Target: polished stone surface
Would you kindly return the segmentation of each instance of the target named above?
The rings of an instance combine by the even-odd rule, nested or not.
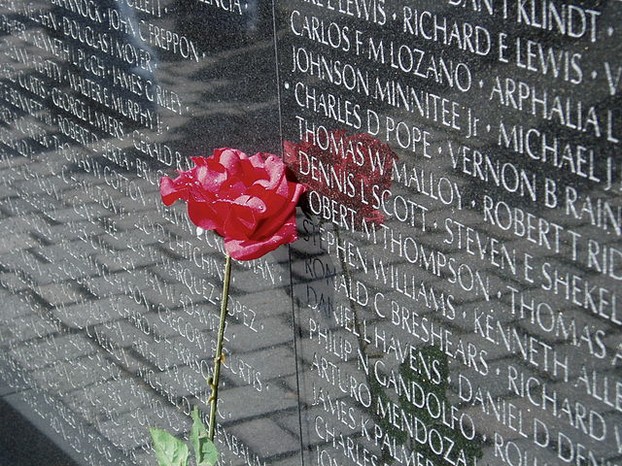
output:
[[[158,0],[151,1],[107,0],[103,2],[0,2],[0,295],[0,372],[3,398],[78,464],[154,464],[147,426],[164,427],[182,436],[190,430],[189,407],[197,404],[205,416],[224,260],[220,240],[209,234],[198,237],[181,204],[166,209],[159,200],[158,178],[188,167],[188,158],[223,146],[282,154],[294,174],[312,187],[298,213],[300,240],[257,261],[234,265],[217,439],[224,465],[553,464],[619,464],[622,380],[619,300],[621,219],[620,6],[615,2],[404,2],[389,5],[382,1],[243,2]]]

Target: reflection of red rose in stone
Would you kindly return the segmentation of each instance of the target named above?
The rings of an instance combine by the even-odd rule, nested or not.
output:
[[[297,240],[295,211],[298,200],[304,189],[303,185],[287,180],[285,166],[281,159],[274,155],[258,153],[250,157],[236,149],[224,148],[215,150],[211,157],[192,157],[195,166],[189,170],[180,172],[177,178],[162,177],[160,183],[161,200],[168,206],[180,199],[187,202],[189,217],[194,224],[206,230],[213,230],[224,238],[226,252],[233,258],[239,260],[249,260],[258,258],[284,244]]]
[[[286,164],[295,174],[297,180],[307,186],[309,193],[309,203],[313,204],[312,197],[318,194],[345,207],[350,212],[353,223],[352,228],[360,228],[363,221],[378,224],[384,223],[384,214],[378,210],[378,203],[373,200],[390,189],[393,163],[397,156],[388,145],[366,133],[348,134],[342,130],[313,133],[312,137],[298,143],[286,141],[284,145]]]

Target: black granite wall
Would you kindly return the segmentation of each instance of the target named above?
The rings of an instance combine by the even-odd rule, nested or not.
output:
[[[164,427],[180,436],[188,434],[192,405],[206,415],[224,260],[221,240],[212,234],[197,235],[182,205],[165,209],[159,198],[158,178],[189,167],[189,158],[225,146],[280,155],[309,190],[298,212],[299,241],[255,261],[234,264],[217,438],[223,465],[408,465],[611,466],[622,464],[622,307],[619,296],[622,267],[621,173],[622,7],[619,1],[487,0],[408,1],[360,0],[263,1],[255,0],[58,0],[25,2],[0,0],[0,320],[3,441],[10,464],[155,464],[147,427]]]

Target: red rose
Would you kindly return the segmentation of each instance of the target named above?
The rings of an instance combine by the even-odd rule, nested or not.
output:
[[[192,157],[195,166],[189,170],[180,172],[177,178],[162,177],[160,181],[160,191],[164,204],[169,206],[179,199],[187,201],[189,217],[194,224],[206,230],[213,230],[224,238],[226,251],[233,258],[239,260],[250,260],[258,258],[284,244],[295,241],[297,237],[295,211],[298,200],[304,189],[303,185],[287,180],[283,162],[276,155],[258,153],[250,157],[238,150],[229,148],[215,149],[211,157]]]

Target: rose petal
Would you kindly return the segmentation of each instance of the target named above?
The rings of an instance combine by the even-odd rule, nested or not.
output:
[[[262,214],[267,211],[267,206],[265,201],[261,197],[245,194],[234,200],[234,204],[241,206],[247,207],[257,214]]]
[[[251,237],[257,226],[257,218],[253,210],[247,206],[232,203],[227,216],[223,223],[224,227],[224,236],[239,239],[247,239]]]
[[[190,220],[197,226],[206,230],[215,230],[218,226],[217,218],[212,207],[209,203],[195,201],[191,199],[188,203],[187,207]]]
[[[285,166],[280,158],[274,155],[269,155],[265,161],[265,170],[269,177],[266,179],[259,179],[254,183],[262,186],[267,189],[276,191],[279,194],[283,196],[287,196],[288,187],[287,186],[287,181],[285,175]]]
[[[167,206],[171,205],[179,199],[186,200],[188,199],[188,191],[186,186],[181,186],[169,177],[162,177],[160,180],[160,192],[163,203]]]
[[[214,150],[214,160],[224,167],[225,171],[227,172],[228,176],[236,176],[241,169],[241,161],[249,157],[246,154],[236,149],[224,148]]]
[[[288,203],[260,224],[254,233],[255,237],[260,238],[273,234],[274,231],[278,230],[278,226],[289,221],[289,217],[294,215],[297,204],[301,194],[303,193],[305,189],[303,185],[295,183],[291,183],[292,193],[288,198]]]
[[[237,260],[244,261],[256,259],[276,249],[281,245],[291,243],[297,239],[297,232],[295,218],[294,217],[280,227],[280,229],[275,233],[262,241],[242,240],[229,239],[225,238],[225,250],[231,257]]]
[[[203,191],[204,190],[212,193],[216,193],[220,190],[222,185],[227,181],[227,173],[221,165],[218,164],[214,166],[207,165],[196,167],[194,174],[194,178]]]

